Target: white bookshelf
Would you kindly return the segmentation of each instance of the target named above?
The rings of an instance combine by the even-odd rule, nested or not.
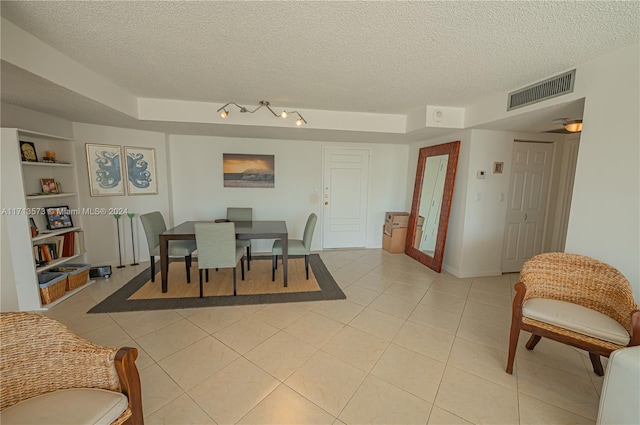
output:
[[[2,292],[15,292],[19,311],[29,311],[47,309],[88,286],[87,284],[66,293],[64,297],[49,304],[42,305],[38,283],[38,274],[69,262],[84,263],[84,242],[75,240],[84,236],[80,214],[71,216],[73,226],[54,230],[47,230],[47,217],[43,214],[46,207],[67,207],[72,210],[78,210],[79,204],[77,173],[73,141],[69,139],[37,132],[13,128],[2,128],[0,148],[1,152],[2,220],[3,238],[7,237],[10,255],[2,255],[2,268],[12,271],[11,282],[5,282],[7,276],[3,270]],[[44,265],[36,266],[33,246],[40,244],[55,236],[63,235],[68,232],[74,232],[74,255],[54,259]],[[21,154],[20,142],[30,142],[35,146],[38,162],[24,161]],[[61,185],[61,193],[46,194],[42,193],[41,179],[53,179]],[[44,151],[55,151],[58,162],[43,162]],[[34,221],[40,232],[37,236],[31,237],[30,218]]]

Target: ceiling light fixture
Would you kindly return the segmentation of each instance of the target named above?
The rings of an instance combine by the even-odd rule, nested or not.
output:
[[[582,128],[582,120],[573,120],[575,121],[565,123],[564,126],[567,131],[572,133],[577,132],[581,132]]]
[[[217,110],[220,114],[222,118],[226,118],[229,114],[229,112],[226,108],[231,105],[238,107],[241,113],[250,113],[252,114],[264,107],[266,107],[275,117],[282,118],[286,118],[290,114],[296,114],[298,117],[295,122],[297,126],[301,126],[303,123],[307,125],[307,122],[298,111],[289,111],[283,110],[282,114],[277,114],[271,107],[269,101],[261,100],[258,105],[255,109],[251,110],[234,102],[229,102]]]
[[[560,124],[564,127],[567,132],[575,133],[576,132],[581,132],[582,128],[582,121],[583,120],[579,119],[559,118],[553,120],[553,123]]]

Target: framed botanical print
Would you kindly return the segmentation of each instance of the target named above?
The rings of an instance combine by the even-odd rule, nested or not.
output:
[[[114,145],[86,144],[86,149],[90,192],[91,196],[105,196],[124,195],[125,191],[122,173],[121,158],[121,147]]]
[[[155,149],[151,148],[137,147],[124,147],[125,154],[127,182],[127,190],[129,195],[137,195],[158,194],[155,154]]]

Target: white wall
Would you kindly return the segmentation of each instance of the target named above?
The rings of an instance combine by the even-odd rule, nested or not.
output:
[[[635,298],[640,303],[640,130],[639,126],[640,108],[640,58],[640,46],[636,44],[600,58],[577,69],[585,83],[581,88],[586,98],[584,113],[584,125],[580,144],[571,210],[567,234],[566,251],[578,253],[597,258],[618,268],[632,283]]]
[[[640,44],[636,43],[625,48],[606,54],[590,62],[576,67],[576,79],[573,93],[558,97],[510,112],[506,108],[508,92],[495,94],[467,108],[465,118],[466,126],[475,126],[559,104],[585,98],[585,104],[579,153],[565,247],[565,251],[586,255],[607,262],[620,270],[632,284],[635,298],[640,303],[640,191],[640,129],[638,124],[640,113]]]
[[[78,123],[73,123],[80,203],[82,208],[124,208],[130,213],[134,213],[133,226],[136,243],[136,259],[144,261],[149,259],[146,239],[139,218],[139,214],[159,210],[168,218],[170,211],[170,195],[167,160],[166,135],[162,133],[126,129]],[[90,197],[85,143],[154,148],[158,183],[158,194],[152,195]],[[85,235],[85,242],[87,250],[86,260],[93,265],[117,265],[119,261],[116,221],[112,215],[85,215],[81,217]],[[131,220],[124,215],[119,221],[123,247],[122,252],[123,264],[132,264],[133,258],[131,232]]]
[[[23,129],[57,136],[69,139],[73,139],[73,129],[71,121],[63,119],[42,113],[3,102],[0,105],[1,127],[10,127]]]
[[[443,269],[459,277],[490,276],[501,274],[501,260],[506,210],[514,140],[543,141],[560,141],[564,136],[548,134],[536,134],[482,130],[467,130],[411,145],[410,154],[411,167],[415,176],[417,156],[420,148],[457,140],[461,140],[460,150],[443,264]],[[557,194],[557,175],[551,175],[550,196],[553,208]],[[493,162],[504,162],[503,174],[492,174]],[[550,215],[546,224],[549,228],[553,228],[554,213]],[[480,169],[485,171],[485,179],[477,179],[476,174]],[[504,200],[500,201],[500,194],[504,194]],[[409,195],[408,202],[410,208],[411,199]]]
[[[226,207],[253,207],[254,218],[259,220],[280,219],[287,221],[290,238],[300,238],[309,213],[314,212],[319,218],[312,244],[312,250],[322,249],[322,147],[342,147],[346,144],[300,141],[251,139],[196,136],[172,135],[169,142],[170,149],[174,220],[176,224],[186,220],[209,220],[226,217]],[[384,212],[404,207],[406,195],[404,190],[407,174],[408,146],[385,144],[354,144],[349,147],[368,148],[371,152],[371,173],[369,181],[368,219],[366,247],[370,248],[381,247]],[[275,189],[223,188],[222,153],[269,154],[275,155]],[[272,241],[254,241],[253,250],[257,252],[270,252]]]

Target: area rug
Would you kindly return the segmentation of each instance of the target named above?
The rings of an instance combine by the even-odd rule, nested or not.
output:
[[[289,258],[288,267],[288,288],[284,287],[282,281],[282,268],[279,264],[275,282],[271,282],[271,257],[254,257],[251,262],[251,271],[245,270],[245,281],[241,281],[241,273],[237,271],[237,296],[232,296],[232,270],[209,270],[209,282],[204,283],[204,298],[199,298],[198,262],[194,261],[191,270],[191,284],[186,284],[186,275],[183,261],[178,260],[170,262],[168,292],[164,294],[161,291],[160,275],[158,271],[155,282],[150,282],[150,270],[146,269],[117,291],[91,309],[87,313],[102,313],[189,308],[312,301],[342,299],[346,297],[325,266],[318,254],[311,254],[310,259],[310,277],[306,279],[304,265],[304,258]],[[157,263],[156,270],[161,269]]]

